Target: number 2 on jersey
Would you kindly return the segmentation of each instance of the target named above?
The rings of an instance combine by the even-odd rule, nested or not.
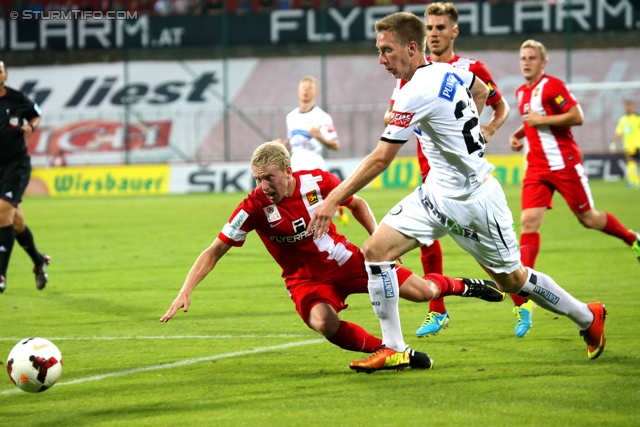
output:
[[[465,122],[462,132],[468,153],[471,154],[484,148],[485,142],[481,132],[479,134],[479,141],[474,140],[471,130],[478,126],[478,117],[473,117]],[[455,111],[455,115],[458,120],[464,116],[463,111],[467,108],[471,108],[470,102],[466,102],[461,100],[456,104]],[[471,97],[469,90],[467,88],[467,94]]]

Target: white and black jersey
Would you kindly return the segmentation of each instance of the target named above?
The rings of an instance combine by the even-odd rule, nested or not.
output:
[[[430,62],[416,70],[411,80],[398,90],[390,122],[380,139],[390,143],[406,143],[414,131],[418,137],[427,136],[421,140],[429,141],[422,148],[431,168],[430,172],[425,183],[444,197],[456,198],[468,196],[478,187],[494,168],[484,157],[485,143],[481,133],[477,109],[469,89],[475,81],[475,76],[469,71],[444,63]]]

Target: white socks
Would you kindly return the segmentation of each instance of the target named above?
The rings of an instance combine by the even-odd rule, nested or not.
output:
[[[566,315],[578,325],[580,329],[587,329],[593,321],[593,314],[586,304],[579,301],[558,285],[550,276],[527,267],[529,273],[526,281],[521,290],[529,294],[528,297],[540,306],[546,309],[559,314]]]
[[[399,287],[397,275],[394,261],[375,263],[365,262],[365,266],[369,277],[368,285],[368,289],[373,309],[381,324],[383,345],[398,352],[403,352],[407,348],[402,335],[398,304],[399,292]]]

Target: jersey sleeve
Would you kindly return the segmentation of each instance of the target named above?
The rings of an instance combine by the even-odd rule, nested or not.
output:
[[[489,94],[486,101],[486,105],[490,106],[496,102],[503,98],[503,96],[499,89],[485,65],[480,61],[476,61],[471,70],[474,74],[488,86],[489,90]]]
[[[34,118],[41,116],[41,111],[39,105],[30,100],[26,95],[21,92],[17,92],[20,94],[20,104],[18,108],[22,111],[22,115],[24,119],[28,120],[28,121]]]
[[[234,211],[229,220],[224,226],[218,236],[218,238],[228,245],[238,247],[243,246],[247,234],[255,228],[252,226],[251,215],[252,209],[247,199],[245,199]]]
[[[398,93],[402,85],[402,81],[401,79],[397,79],[390,99],[390,104],[391,108],[393,106],[398,95]]]
[[[456,74],[460,77],[464,83],[464,85],[468,87],[468,88],[472,88],[475,81],[476,75],[472,72],[468,70],[460,68],[455,68],[455,70]]]
[[[326,183],[326,187],[323,190],[323,194],[327,195],[335,188],[341,183],[341,180],[336,176],[329,172],[325,171],[321,171],[322,175],[322,181]],[[341,202],[340,205],[344,206],[348,204],[353,200],[353,196],[350,197]]]
[[[320,131],[322,135],[325,139],[330,141],[333,140],[338,139],[338,134],[333,123],[331,116],[327,113],[325,113],[325,124],[320,127]]]
[[[553,110],[564,113],[574,106],[579,104],[578,102],[563,82],[558,79],[552,79],[545,88],[545,103],[549,104]]]

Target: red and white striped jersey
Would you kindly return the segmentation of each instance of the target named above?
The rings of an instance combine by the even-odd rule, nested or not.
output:
[[[527,167],[555,170],[563,169],[567,163],[579,162],[581,158],[581,153],[578,146],[573,137],[570,126],[543,126],[531,127],[525,121],[524,130],[529,146],[527,157]],[[550,75],[543,74],[542,79],[529,88],[525,83],[516,90],[519,113],[523,115],[530,111],[547,116],[565,113],[573,106],[578,105],[577,101],[567,88],[563,81]]]
[[[338,178],[328,172],[317,170],[294,172],[296,187],[292,195],[283,199],[277,204],[273,204],[262,192],[259,188],[255,189],[238,205],[218,236],[222,241],[232,246],[243,246],[247,233],[255,230],[271,255],[282,269],[282,277],[286,279],[312,279],[332,274],[342,267],[352,255],[361,250],[337,232],[335,226],[331,224],[328,233],[318,239],[306,234],[306,230],[315,209],[323,203],[324,199],[340,182]],[[351,197],[341,204],[351,203]]]

